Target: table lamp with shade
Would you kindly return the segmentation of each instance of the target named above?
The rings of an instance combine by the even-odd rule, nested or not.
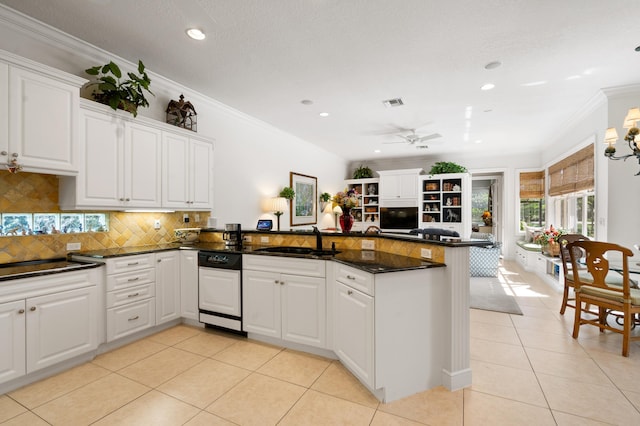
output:
[[[287,199],[282,197],[274,197],[271,201],[271,211],[273,211],[277,218],[277,230],[280,231],[280,216],[283,214],[287,207]]]

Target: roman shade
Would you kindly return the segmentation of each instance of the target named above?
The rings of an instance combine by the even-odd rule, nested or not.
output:
[[[545,171],[538,171],[534,172],[520,172],[520,199],[537,199],[544,198],[545,188]]]
[[[586,190],[592,190],[594,187],[594,144],[591,144],[584,148],[556,163],[549,167],[549,196],[556,196]]]

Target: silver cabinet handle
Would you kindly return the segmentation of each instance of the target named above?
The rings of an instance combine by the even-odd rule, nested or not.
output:
[[[132,298],[133,297],[139,296],[139,292],[137,292],[133,294],[129,294],[128,297],[128,298]]]
[[[8,155],[8,152],[3,150],[3,151],[0,152],[0,155]]]
[[[131,282],[139,280],[139,277],[134,277],[136,278],[132,278],[128,279],[128,282]]]
[[[23,309],[19,309],[18,314],[24,314],[25,312],[25,310]]]
[[[138,315],[134,317],[128,319],[128,321],[134,321],[140,318],[139,317]]]
[[[30,311],[36,311],[36,307],[34,306],[33,305],[30,309]]]
[[[351,280],[355,280],[356,278],[356,277],[349,275],[347,275],[346,278]]]
[[[137,265],[140,263],[138,262],[131,262],[133,263],[129,263],[126,265],[131,266]]]
[[[353,293],[353,291],[352,290],[348,290],[347,293],[348,295],[352,295]]]

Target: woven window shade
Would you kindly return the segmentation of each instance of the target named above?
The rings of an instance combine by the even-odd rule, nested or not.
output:
[[[520,172],[520,199],[527,199],[532,198],[537,199],[544,198],[545,194],[545,171],[538,171],[536,172]]]
[[[549,192],[549,196],[556,196],[586,190],[592,190],[594,187],[594,143],[556,163],[549,167],[549,175],[550,179]]]

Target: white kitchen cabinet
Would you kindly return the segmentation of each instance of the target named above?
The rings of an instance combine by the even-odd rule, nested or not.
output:
[[[381,207],[418,207],[418,194],[419,190],[418,181],[419,175],[423,174],[423,169],[404,169],[400,170],[394,170],[378,171],[380,178],[380,199]]]
[[[0,162],[5,163],[15,159],[23,167],[24,171],[68,175],[78,174],[79,160],[77,151],[78,139],[78,122],[79,90],[86,80],[16,56],[4,51],[0,51],[0,111],[2,127],[0,138]]]
[[[334,322],[336,326],[334,333],[334,351],[341,361],[352,371],[356,372],[357,376],[370,388],[374,388],[374,299],[370,296],[344,284],[337,282],[335,286],[334,315]]]
[[[156,325],[181,317],[180,257],[179,250],[157,252],[156,257]]]
[[[110,342],[134,333],[151,327],[156,324],[156,270],[155,253],[117,257],[105,259],[106,269],[106,341]],[[167,270],[171,270],[171,263],[167,261]]]
[[[213,147],[210,141],[199,139],[181,134],[167,132],[163,132],[163,167],[162,190],[162,206],[166,208],[173,208],[183,210],[202,210],[211,209],[213,205],[212,200]]]
[[[0,345],[3,349],[0,352],[0,383],[19,377],[26,374],[26,343],[25,300],[18,300],[0,304]]]
[[[333,350],[345,367],[349,370],[382,401],[392,401],[442,384],[442,370],[445,360],[445,348],[441,343],[446,340],[445,330],[440,324],[448,309],[442,302],[448,289],[444,277],[445,268],[433,268],[374,274],[346,265],[334,265],[333,312]],[[402,354],[400,363],[397,354]]]
[[[180,250],[180,279],[181,295],[180,299],[181,305],[181,317],[193,320],[198,320],[198,250]]]
[[[310,259],[297,259],[269,256],[244,255],[243,260],[243,323],[244,331],[317,347],[326,348],[326,298],[325,261]]]
[[[94,209],[123,208],[159,208],[161,204],[161,131],[156,128],[125,119],[118,113],[107,112],[104,105],[88,101],[83,101],[80,117],[81,138],[79,151],[81,156],[81,168],[77,178],[66,178],[61,181],[60,194],[60,203],[63,208],[90,208]]]
[[[96,349],[99,343],[98,298],[98,288],[100,281],[100,271],[95,269],[6,281],[0,289],[0,378],[0,384],[86,353]]]

